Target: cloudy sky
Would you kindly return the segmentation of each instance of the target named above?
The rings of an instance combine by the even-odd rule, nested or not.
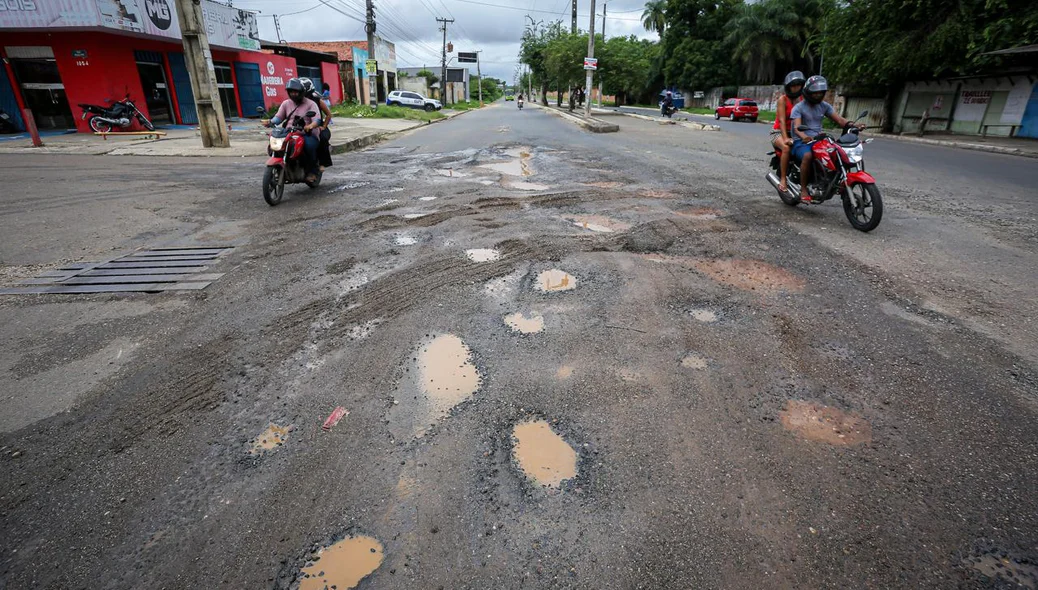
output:
[[[481,68],[484,75],[500,78],[510,82],[514,79],[519,43],[528,14],[534,19],[546,23],[556,20],[570,21],[570,0],[375,0],[378,34],[396,45],[398,66],[439,65],[442,37],[436,17],[455,18],[455,23],[448,25],[448,40],[454,44],[455,51],[481,51]],[[233,6],[261,11],[259,20],[262,39],[277,40],[271,15],[279,13],[283,37],[288,41],[363,40],[365,36],[363,26],[364,0],[233,0]],[[608,0],[606,31],[608,37],[633,34],[644,38],[656,38],[642,28],[639,20],[645,0]],[[578,27],[587,30],[589,23],[590,0],[578,0]],[[596,0],[596,29],[601,30],[602,0]]]

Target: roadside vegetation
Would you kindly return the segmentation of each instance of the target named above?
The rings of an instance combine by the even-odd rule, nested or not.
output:
[[[434,111],[430,112],[398,106],[378,105],[377,110],[369,106],[356,103],[346,103],[332,106],[333,116],[339,118],[382,118],[430,121],[446,117],[442,113]]]

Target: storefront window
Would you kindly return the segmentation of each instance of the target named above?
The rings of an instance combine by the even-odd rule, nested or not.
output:
[[[217,84],[225,118],[238,117],[237,99],[234,87],[230,64],[226,62],[214,62],[214,66],[217,80]]]

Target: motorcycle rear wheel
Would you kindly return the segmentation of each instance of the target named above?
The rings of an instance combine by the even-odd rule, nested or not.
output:
[[[283,196],[284,185],[283,178],[283,170],[276,166],[268,166],[265,171],[263,179],[263,197],[267,204],[272,207],[280,203]]]
[[[876,228],[882,219],[883,209],[882,199],[879,191],[875,184],[867,183],[860,183],[843,190],[842,199],[845,213],[852,227],[863,232],[869,232]],[[852,202],[851,196],[856,196],[861,205],[855,206]]]
[[[91,117],[88,122],[91,129],[96,132],[101,133],[110,133],[112,128],[112,124],[104,120],[99,116],[96,115]]]

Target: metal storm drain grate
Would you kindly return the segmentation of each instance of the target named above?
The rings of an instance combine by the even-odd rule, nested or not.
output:
[[[26,280],[11,288],[0,289],[0,294],[71,294],[168,291],[173,290],[201,290],[224,273],[205,273],[211,263],[232,247],[200,247],[167,247],[139,251],[132,254],[102,262],[74,264],[50,271],[33,279]]]

